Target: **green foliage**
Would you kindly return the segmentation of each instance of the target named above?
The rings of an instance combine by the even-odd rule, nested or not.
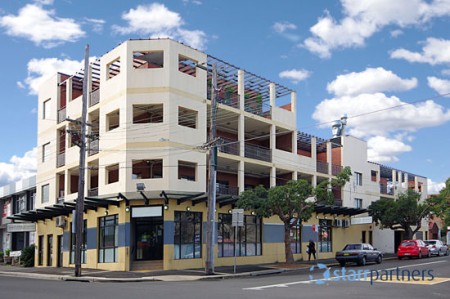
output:
[[[330,181],[327,180],[320,182],[314,190],[314,194],[317,202],[323,204],[328,204],[330,205],[334,203],[334,195],[332,191],[333,187],[341,188],[349,181],[352,174],[351,168],[347,166],[343,168],[341,172],[334,178]]]
[[[430,207],[428,203],[420,203],[420,194],[411,190],[408,190],[404,193],[399,194],[397,200],[385,199],[381,199],[372,203],[368,208],[371,216],[376,224],[380,224],[381,228],[388,228],[392,229],[403,228],[405,231],[404,239],[411,239],[416,232],[421,228],[421,220],[430,212]],[[417,226],[413,231],[412,226]]]
[[[0,259],[2,259],[4,255],[4,252],[0,250]]]
[[[428,201],[431,207],[431,211],[435,213],[436,216],[441,217],[444,221],[446,226],[450,226],[450,179],[449,177],[446,181],[445,187],[442,189],[438,195],[430,197]]]
[[[6,249],[5,252],[5,256],[9,257],[10,255],[11,249]]]
[[[21,260],[25,268],[26,267],[33,267],[34,265],[35,249],[35,245],[33,244],[29,246],[28,246],[23,249],[22,248],[21,256]]]

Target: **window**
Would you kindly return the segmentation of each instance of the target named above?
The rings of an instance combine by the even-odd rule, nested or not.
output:
[[[116,76],[120,73],[121,64],[120,61],[120,57],[118,57],[108,64],[107,65],[108,76],[107,79],[110,79]]]
[[[42,162],[45,162],[49,160],[50,152],[50,143],[47,143],[42,146]]]
[[[356,172],[355,173],[355,184],[359,186],[362,186],[362,173]]]
[[[197,165],[198,164],[184,161],[178,161],[178,179],[182,180],[195,181],[196,179],[196,171]]]
[[[162,123],[163,121],[163,104],[154,104],[152,105],[133,105],[133,124],[154,123]]]
[[[261,239],[261,226],[262,228],[261,218],[256,216],[246,215],[244,217],[244,227],[237,228],[237,234],[236,238],[234,232],[235,228],[232,225],[232,214],[219,214],[218,233],[218,237],[219,257],[234,256],[234,244],[236,240],[236,256],[251,256],[262,255],[261,250],[262,246]]]
[[[163,176],[163,161],[162,159],[159,159],[155,160],[136,160],[132,161],[132,173],[133,179],[149,179],[162,178]]]
[[[120,123],[120,111],[118,110],[114,110],[116,111],[111,112],[106,115],[106,122],[107,120],[106,127],[106,131],[110,131],[115,129],[119,127]]]
[[[47,266],[52,266],[53,264],[53,235],[48,235],[47,238]]]
[[[291,249],[293,254],[296,254],[301,253],[301,226],[297,224],[297,225],[291,227],[290,235],[291,241]]]
[[[179,212],[175,211],[175,222],[174,245],[174,251],[175,259],[184,259],[201,258],[202,240],[202,213],[198,212]]]
[[[137,52],[133,52],[133,65],[135,69],[140,69],[159,68],[163,68],[164,66],[164,52],[162,51],[135,51]]]
[[[119,164],[115,164],[106,167],[107,176],[106,177],[106,184],[109,184],[114,183],[119,181]]]
[[[43,102],[43,114],[42,118],[45,119],[49,119],[50,117],[50,99],[49,99]]]
[[[355,199],[355,207],[359,209],[363,208],[362,207],[362,199],[356,198]]]
[[[371,181],[373,182],[377,182],[377,180],[378,172],[373,170],[371,172]]]
[[[198,62],[190,58],[186,57],[182,55],[179,55],[179,71],[186,74],[196,77],[196,69]]]
[[[184,126],[189,127],[195,129],[197,128],[197,121],[198,113],[197,111],[188,109],[183,107],[178,107],[178,123],[180,126]]]
[[[330,220],[323,219],[319,219],[319,252],[332,252],[332,221]]]
[[[110,216],[102,217],[99,220],[99,248],[98,263],[108,263],[117,262],[118,258],[118,215],[114,215]]]
[[[41,186],[41,203],[45,203],[49,202],[49,184],[48,184]]]
[[[43,265],[43,261],[44,247],[44,237],[43,235],[39,235],[38,240],[38,265],[41,266]]]
[[[86,259],[87,241],[87,220],[84,220],[83,223],[82,243],[81,252],[81,263],[84,264],[86,263]],[[76,233],[73,233],[73,221],[70,226],[70,238],[71,242],[70,251],[70,264],[74,264],[75,262],[76,239]]]

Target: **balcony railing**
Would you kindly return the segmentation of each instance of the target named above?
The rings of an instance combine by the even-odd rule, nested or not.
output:
[[[99,151],[99,141],[98,139],[96,140],[90,141],[89,144],[88,155],[90,156],[98,153]]]
[[[230,154],[235,155],[239,155],[240,153],[240,145],[239,141],[237,141],[221,137],[220,136],[221,142],[218,148],[218,150],[221,152]]]
[[[60,167],[65,165],[65,152],[61,152],[63,153],[58,153],[57,158],[57,167]]]
[[[96,90],[91,92],[90,95],[89,107],[91,107],[99,103],[100,99],[100,90],[98,89]]]
[[[324,173],[324,174],[328,174],[328,163],[323,161],[317,160],[316,167],[317,172]]]
[[[88,190],[88,196],[93,196],[91,197],[95,196],[98,196],[98,188],[92,188]]]
[[[336,176],[337,175],[342,171],[343,167],[339,165],[332,164],[332,175]]]
[[[59,123],[63,122],[66,118],[66,108],[62,108],[58,110],[57,122]]]
[[[239,188],[237,187],[229,186],[218,184],[216,186],[216,192],[217,194],[228,195],[236,195],[236,197],[239,193]]]
[[[393,187],[388,188],[388,186],[383,184],[380,184],[380,192],[381,194],[394,195],[393,188]]]
[[[245,157],[250,158],[256,159],[268,162],[272,161],[271,149],[256,145],[246,143],[245,146]]]
[[[217,101],[219,103],[235,108],[239,109],[239,95],[235,94],[225,94],[222,98],[219,94]]]

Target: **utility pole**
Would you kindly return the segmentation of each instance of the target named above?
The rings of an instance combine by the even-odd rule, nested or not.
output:
[[[78,190],[78,195],[76,203],[76,217],[75,221],[76,229],[76,237],[75,260],[75,277],[81,277],[81,248],[83,244],[83,237],[84,221],[83,217],[84,209],[84,195],[85,177],[86,143],[86,129],[87,107],[87,98],[89,90],[88,82],[89,80],[89,45],[87,44],[85,48],[84,67],[83,93],[82,98],[82,114],[81,127],[80,150],[80,156]]]
[[[216,199],[216,178],[217,158],[216,135],[216,115],[217,111],[216,104],[217,78],[217,73],[216,64],[212,64],[212,69],[211,103],[210,121],[209,148],[209,171],[208,204],[208,209],[206,229],[206,254],[205,273],[209,275],[214,274],[214,248],[216,229],[215,221]]]

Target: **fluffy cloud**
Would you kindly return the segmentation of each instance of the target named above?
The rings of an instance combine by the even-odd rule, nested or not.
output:
[[[390,57],[394,59],[402,59],[406,60],[410,62],[427,63],[431,65],[444,64],[450,63],[450,40],[439,39],[435,38],[428,38],[424,43],[421,53],[417,52],[413,52],[402,48],[401,49],[397,49],[391,52]]]
[[[97,33],[101,33],[103,31],[103,27],[105,23],[105,21],[101,19],[85,18],[85,21],[92,26],[92,30]]]
[[[367,140],[368,148],[368,160],[376,162],[396,162],[399,160],[397,156],[405,152],[408,152],[412,150],[411,146],[404,143],[400,140],[395,139],[391,139],[383,136],[375,136]]]
[[[40,86],[45,80],[54,75],[58,72],[69,74],[73,74],[83,68],[83,61],[79,61],[67,59],[49,58],[43,59],[31,59],[27,65],[28,75],[24,82],[17,82],[18,86],[23,88],[28,87],[30,95],[36,95]]]
[[[445,76],[450,76],[450,69],[445,69],[441,71],[441,74]]]
[[[164,5],[159,3],[154,3],[147,5],[138,5],[134,10],[133,8],[122,14],[122,19],[126,21],[128,25],[124,27],[116,25],[112,27],[113,31],[119,34],[131,34],[150,35],[151,38],[157,38],[168,37],[178,39],[195,48],[202,50],[205,48],[206,42],[206,34],[200,30],[189,30],[182,28],[184,22],[179,13],[171,11]]]
[[[273,30],[278,34],[289,40],[294,41],[292,42],[297,42],[300,38],[299,36],[290,32],[289,31],[297,29],[297,27],[295,24],[285,21],[281,22],[275,22],[272,27]]]
[[[450,0],[435,0],[431,2],[424,0],[368,0],[364,1],[356,0],[341,0],[344,16],[341,21],[337,21],[327,12],[324,17],[319,18],[318,22],[309,29],[313,37],[307,38],[301,46],[318,55],[323,58],[327,58],[331,56],[331,50],[338,48],[360,47],[365,45],[365,40],[388,25],[395,25],[403,28],[409,26],[422,24],[433,18],[450,15]]]
[[[0,186],[26,178],[36,174],[36,161],[37,147],[23,154],[25,156],[19,157],[14,155],[8,162],[0,162]]]
[[[293,69],[291,70],[286,70],[279,73],[279,77],[282,78],[288,79],[290,80],[295,84],[308,78],[311,74],[312,73],[308,71],[303,69],[297,70],[298,69]]]
[[[437,183],[438,182],[434,182],[430,179],[427,179],[428,193],[429,194],[439,194],[440,190],[444,188],[445,186],[445,182],[441,182]]]
[[[428,82],[428,86],[433,89],[438,93],[442,95],[446,94],[446,97],[450,97],[450,80],[446,80],[437,78],[432,76],[428,77],[427,78]]]
[[[402,30],[396,29],[397,30],[392,30],[390,33],[390,34],[392,38],[396,38],[404,33]]]
[[[333,93],[337,96],[350,95],[355,95],[363,93],[370,93],[409,90],[417,86],[417,78],[406,79],[402,79],[392,72],[380,67],[378,68],[368,68],[364,71],[359,73],[353,72],[348,74],[340,75],[333,81],[327,85],[328,92]]]
[[[17,37],[21,37],[32,41],[37,45],[49,48],[57,46],[66,42],[75,42],[86,34],[81,28],[74,19],[55,17],[55,10],[45,10],[38,4],[28,4],[19,10],[18,15],[7,15],[0,18],[0,26],[5,28],[8,35]],[[40,1],[41,3],[45,2],[46,3],[52,1]]]

